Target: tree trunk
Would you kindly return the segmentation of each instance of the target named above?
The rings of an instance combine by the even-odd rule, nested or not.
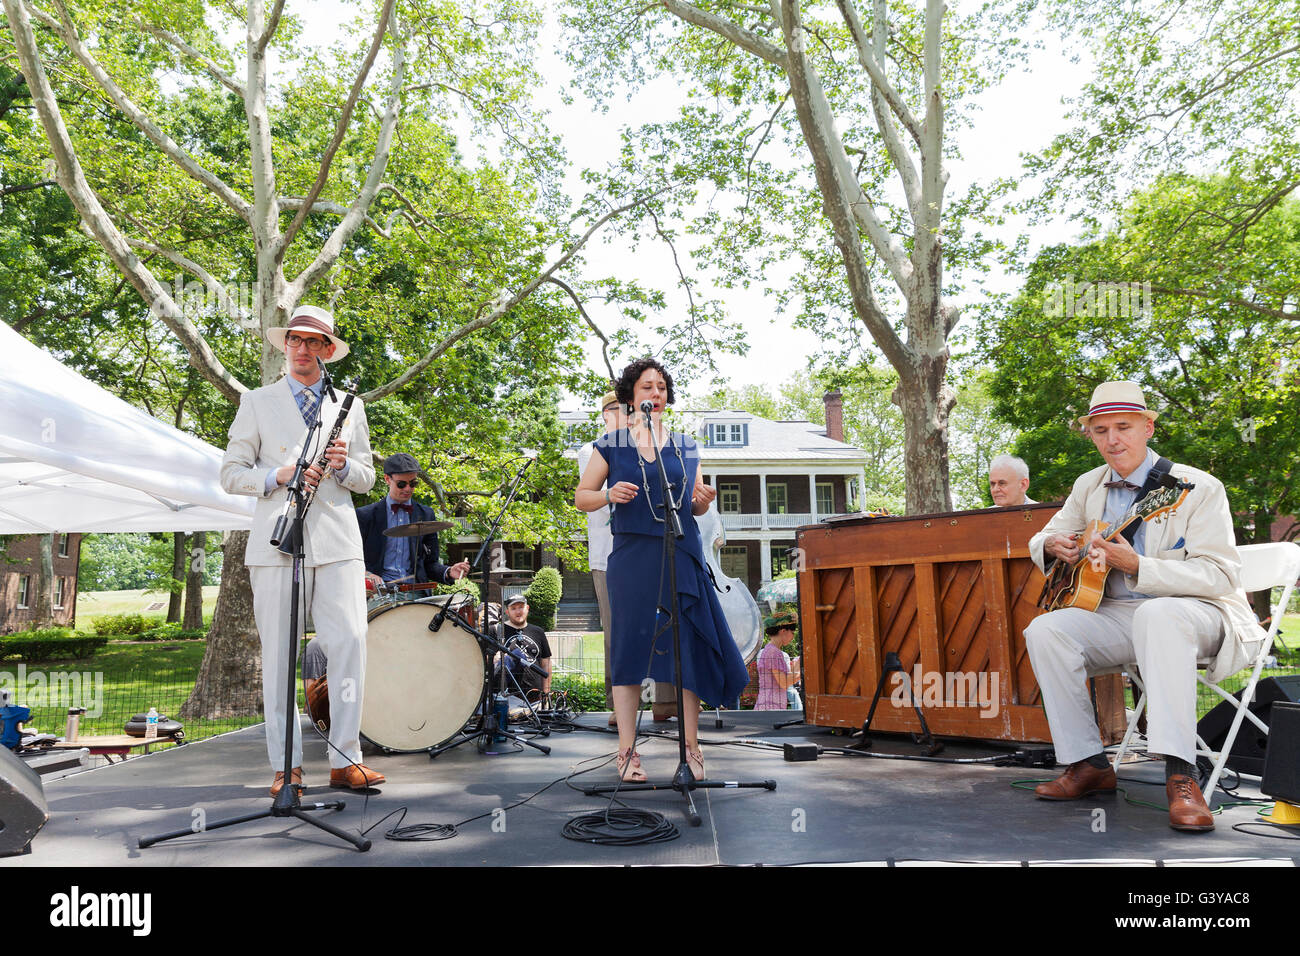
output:
[[[183,597],[183,588],[186,575],[186,536],[184,532],[173,532],[173,561],[169,594],[169,601],[166,622],[172,623],[181,621]]]
[[[32,622],[33,628],[41,628],[53,625],[53,609],[52,592],[54,584],[53,565],[53,534],[47,534],[38,536],[39,550],[37,559],[34,563],[35,593]]]
[[[191,695],[181,709],[181,717],[187,719],[212,719],[261,714],[262,708],[261,667],[261,643],[254,619],[251,583],[243,560],[249,532],[228,532],[225,538],[222,582],[204,657]]]
[[[948,420],[955,398],[954,392],[945,384],[946,354],[937,360],[922,361],[922,367],[915,380],[904,387],[901,380],[893,399],[902,409],[904,420],[904,452],[906,483],[906,512],[910,515],[948,512],[952,510],[949,474]]]
[[[187,630],[197,630],[203,627],[203,586],[206,563],[206,531],[199,531],[190,536],[189,558],[182,627]]]

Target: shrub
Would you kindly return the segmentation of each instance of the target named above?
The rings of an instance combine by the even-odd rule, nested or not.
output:
[[[528,621],[546,631],[552,631],[555,626],[555,612],[562,595],[562,586],[560,572],[552,567],[543,567],[537,574],[531,584],[523,592],[529,603],[529,612]]]
[[[605,690],[603,679],[593,679],[580,674],[562,675],[553,677],[551,687],[553,693],[567,692],[572,709],[579,712],[604,710],[606,706]]]
[[[467,577],[462,577],[453,583],[440,585],[434,589],[432,593],[445,595],[450,594],[466,594],[471,597],[476,607],[482,603],[479,585]]]
[[[183,629],[180,622],[168,622],[147,629],[134,636],[137,641],[157,641],[205,639],[207,630]]]
[[[106,636],[91,636],[77,633],[66,627],[52,627],[11,634],[0,639],[0,659],[15,658],[32,664],[49,661],[81,659],[91,657],[99,648],[109,643]]]
[[[107,636],[130,636],[137,635],[149,628],[152,622],[139,614],[100,615],[91,619],[97,634]]]

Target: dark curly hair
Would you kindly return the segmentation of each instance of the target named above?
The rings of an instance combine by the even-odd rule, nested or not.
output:
[[[630,363],[625,367],[615,385],[616,398],[627,406],[633,405],[633,396],[635,384],[644,372],[650,369],[656,370],[663,376],[667,390],[666,405],[672,405],[675,401],[675,394],[672,376],[662,364],[649,356]]]

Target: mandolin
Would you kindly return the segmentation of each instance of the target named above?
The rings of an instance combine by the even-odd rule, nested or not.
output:
[[[1138,524],[1161,520],[1176,512],[1195,485],[1168,477],[1165,485],[1154,490],[1139,501],[1132,510],[1112,525],[1106,527],[1101,520],[1092,520],[1082,534],[1083,546],[1078,560],[1072,564],[1055,557],[1047,570],[1047,577],[1037,605],[1048,611],[1071,607],[1095,612],[1104,594],[1107,578],[1113,569],[1090,558],[1088,543],[1096,536],[1106,541],[1113,541],[1131,527],[1133,532],[1124,536],[1131,542]]]

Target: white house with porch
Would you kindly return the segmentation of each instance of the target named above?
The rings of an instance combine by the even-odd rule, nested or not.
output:
[[[774,421],[739,410],[687,410],[680,413],[685,425],[701,442],[701,471],[706,482],[718,489],[717,505],[728,538],[719,558],[724,574],[744,580],[752,592],[790,566],[789,550],[794,547],[794,528],[858,509],[867,454],[843,441],[841,395],[835,390],[825,395],[827,426],[804,421]],[[561,421],[571,426],[575,446],[568,453],[575,456],[579,437],[591,427],[589,414],[561,411]],[[565,575],[565,596],[584,594],[580,572]]]

